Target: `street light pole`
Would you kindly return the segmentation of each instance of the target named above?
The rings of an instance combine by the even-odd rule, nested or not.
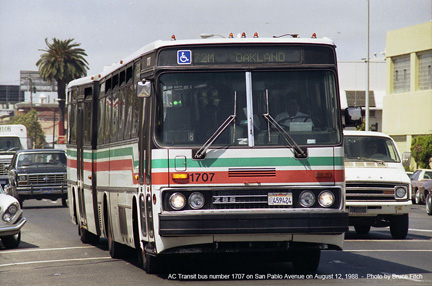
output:
[[[366,62],[367,70],[366,83],[365,104],[365,131],[369,131],[369,80],[369,71],[370,51],[370,4],[369,0],[365,0],[367,1],[367,53]]]

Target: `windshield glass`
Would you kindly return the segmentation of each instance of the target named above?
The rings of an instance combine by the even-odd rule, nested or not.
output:
[[[64,153],[30,153],[26,154],[20,154],[17,159],[17,167],[37,166],[41,165],[48,166],[46,165],[59,166],[66,166],[66,157]]]
[[[262,116],[268,107],[269,115],[292,137],[297,144],[306,145],[316,145],[335,144],[340,141],[338,122],[337,94],[335,88],[334,74],[327,71],[288,71],[284,72],[261,72],[253,73],[253,94],[255,137],[255,145],[279,145],[284,143],[279,132],[273,128]]]
[[[251,73],[252,84],[250,93],[252,97],[251,106],[247,107],[246,78],[246,72],[209,72],[167,73],[160,75],[158,83],[158,108],[156,136],[160,144],[168,146],[202,146],[230,116],[235,115],[235,120],[218,136],[212,146],[224,146],[229,145],[248,146],[248,107],[253,117],[249,124],[253,121],[254,146],[287,145],[280,132],[270,124],[269,119],[264,116],[267,112],[300,145],[317,145],[336,144],[340,142],[340,138],[338,122],[338,105],[334,74],[328,71],[262,71]]]
[[[17,150],[21,150],[22,148],[20,141],[18,137],[0,137],[0,150],[7,151]]]
[[[362,161],[374,161],[395,162],[399,162],[400,160],[397,150],[391,139],[383,137],[350,136],[345,136],[344,139],[345,161],[349,162]]]

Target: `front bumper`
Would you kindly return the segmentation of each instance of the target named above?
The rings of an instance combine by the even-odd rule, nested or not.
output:
[[[31,186],[29,187],[19,187],[15,190],[19,196],[33,197],[44,196],[56,196],[60,197],[63,195],[67,195],[67,186]]]
[[[295,213],[291,212],[271,213],[234,213],[212,214],[185,214],[171,213],[159,215],[160,224],[159,233],[162,236],[178,236],[201,235],[228,234],[247,234],[270,233],[329,234],[339,234],[348,231],[348,213],[341,211],[335,211],[309,212],[303,212]]]
[[[403,202],[396,202],[392,203],[376,202],[363,203],[347,202],[346,208],[350,217],[368,217],[382,215],[397,215],[408,214],[412,207],[411,201],[407,201]]]
[[[4,226],[0,226],[0,237],[10,236],[19,233],[19,232],[26,222],[26,218],[25,217],[21,217],[17,222],[11,225]]]

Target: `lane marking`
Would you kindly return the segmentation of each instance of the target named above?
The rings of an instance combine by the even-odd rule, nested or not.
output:
[[[77,261],[96,260],[108,260],[113,259],[110,257],[96,257],[92,258],[86,258],[66,259],[52,260],[38,261],[20,262],[5,264],[0,264],[0,267],[14,266],[19,265],[38,264],[47,263],[53,263],[64,262]]]
[[[344,249],[343,252],[432,252],[432,250],[418,249],[417,251],[416,249],[408,250],[393,249],[385,250],[384,249],[380,250],[356,250],[350,249],[348,250]]]
[[[77,247],[71,247],[53,248],[47,248],[39,249],[41,248],[35,249],[29,249],[11,250],[5,250],[0,253],[4,254],[13,253],[27,252],[31,252],[48,251],[52,251],[65,250],[82,249],[93,248],[97,248],[94,246],[81,246]]]

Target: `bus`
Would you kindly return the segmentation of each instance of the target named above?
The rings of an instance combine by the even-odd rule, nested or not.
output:
[[[21,124],[12,124],[10,125],[0,125],[0,182],[1,186],[7,185],[9,181],[7,168],[10,164],[13,156],[17,150],[24,150],[28,148],[27,130],[25,126]]]
[[[71,81],[67,91],[68,113],[67,153],[69,210],[72,222],[77,225],[81,240],[85,243],[97,242],[101,236],[107,238],[110,255],[114,258],[122,257],[129,250],[133,249],[142,268],[149,273],[161,271],[166,261],[181,254],[257,253],[292,262],[295,269],[313,271],[318,268],[321,250],[341,250],[348,225],[348,215],[345,209],[345,199],[342,127],[335,46],[329,38],[236,38],[177,40],[153,42],[118,63],[106,68],[102,73]]]

